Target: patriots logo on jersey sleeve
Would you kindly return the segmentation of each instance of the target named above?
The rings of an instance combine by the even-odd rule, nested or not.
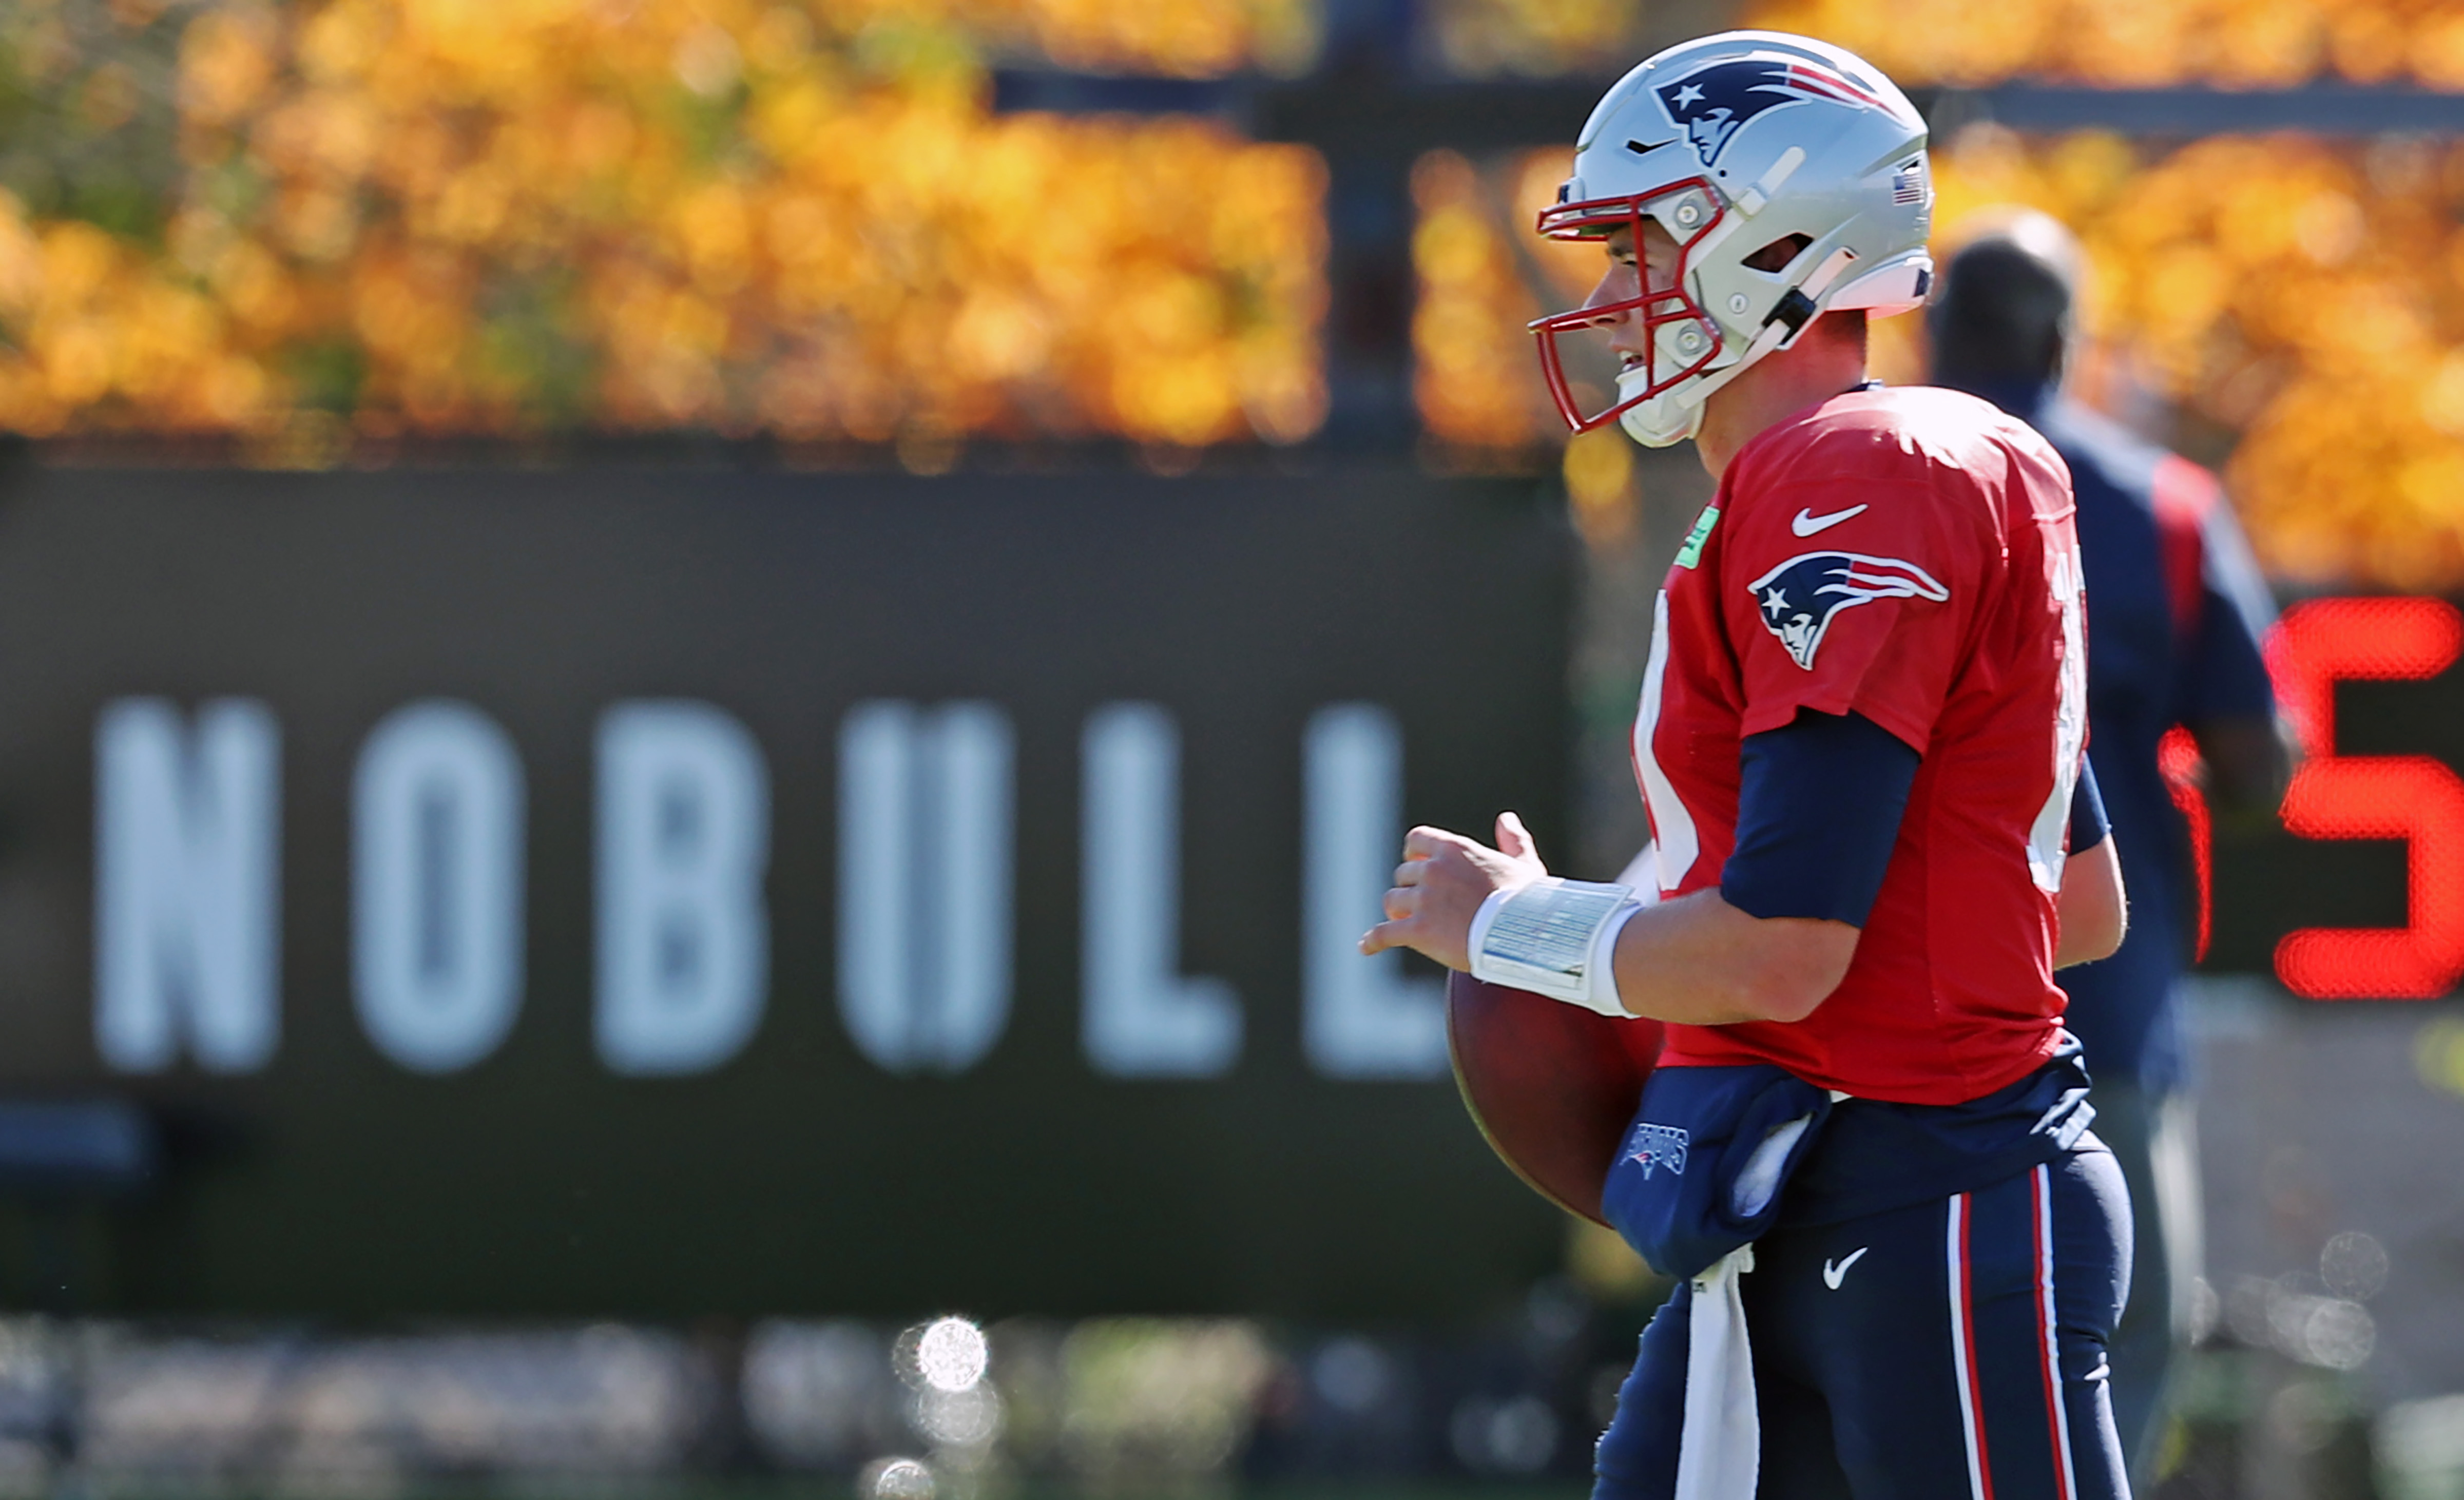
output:
[[[1705,166],[1712,165],[1740,126],[1767,110],[1789,104],[1822,99],[1891,108],[1883,99],[1837,74],[1803,60],[1769,58],[1716,62],[1654,89],[1674,125],[1687,134]]]
[[[1917,565],[1903,560],[1842,552],[1817,552],[1798,555],[1777,565],[1749,586],[1758,602],[1764,623],[1799,667],[1810,671],[1832,620],[1843,609],[1882,599],[1916,597],[1939,603],[1948,599],[1948,590]]]

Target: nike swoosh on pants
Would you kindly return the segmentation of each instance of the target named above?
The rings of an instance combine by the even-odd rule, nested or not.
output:
[[[1863,1246],[1851,1253],[1843,1260],[1836,1264],[1826,1258],[1822,1273],[1826,1286],[1833,1290],[1837,1290],[1849,1269],[1867,1253],[1870,1246]]]

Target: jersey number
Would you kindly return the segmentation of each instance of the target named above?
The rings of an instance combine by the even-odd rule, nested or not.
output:
[[[2083,580],[2075,548],[2049,552],[2047,572],[2052,601],[2061,619],[2061,637],[2057,705],[2052,747],[2054,786],[2032,827],[2028,855],[2032,877],[2038,888],[2051,894],[2060,890],[2065,858],[2065,843],[2070,807],[2080,766],[2086,730],[2086,671]]]
[[[1654,831],[1660,891],[1673,893],[1689,871],[1699,852],[1699,837],[1693,818],[1656,759],[1653,741],[1661,713],[1669,648],[1668,596],[1663,588],[1656,598],[1652,640],[1633,740],[1634,757]]]

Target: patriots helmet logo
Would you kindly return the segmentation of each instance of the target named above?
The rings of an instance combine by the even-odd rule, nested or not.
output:
[[[1672,124],[1686,134],[1705,167],[1712,165],[1743,123],[1771,109],[1789,104],[1820,100],[1891,108],[1883,99],[1837,74],[1802,59],[1762,58],[1714,62],[1670,82],[1654,86]]]
[[[1949,591],[1922,568],[1903,560],[1843,552],[1818,552],[1799,555],[1778,564],[1749,585],[1761,610],[1763,622],[1801,669],[1810,670],[1832,620],[1844,609],[1881,599],[1919,598],[1934,602],[1947,601]]]

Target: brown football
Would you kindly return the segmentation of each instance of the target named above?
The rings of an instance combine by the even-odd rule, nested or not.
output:
[[[1639,1019],[1620,1021],[1529,992],[1488,983],[1456,971],[1447,983],[1448,1036],[1456,1079],[1470,1114],[1492,1148],[1526,1182],[1562,1208],[1599,1223],[1605,1179],[1661,1047],[1664,1031],[1660,1022]]]

